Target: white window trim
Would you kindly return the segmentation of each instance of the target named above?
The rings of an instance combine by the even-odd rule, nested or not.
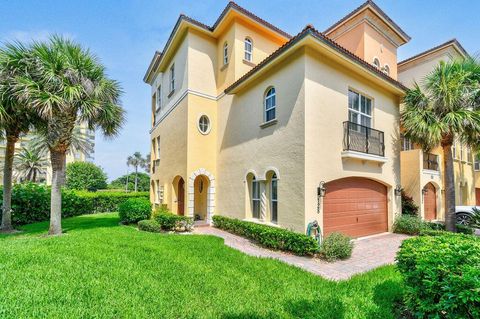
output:
[[[246,37],[244,41],[244,59],[249,62],[252,62],[253,58],[253,42],[251,38],[247,37]],[[249,43],[250,49],[251,50],[247,50],[247,43]]]
[[[202,135],[206,135],[210,133],[212,125],[211,122],[210,117],[207,115],[202,113],[202,114],[199,115],[197,121],[197,128]],[[200,124],[200,120],[204,115],[207,118],[208,122],[208,127],[206,131],[202,131]]]
[[[170,66],[170,93],[174,92],[175,88],[175,64],[172,64],[171,68]]]
[[[276,90],[274,86],[267,88],[266,92],[264,96],[264,123],[267,123],[273,121],[277,119],[277,115],[276,108],[277,107]],[[267,107],[267,99],[270,98],[275,98],[275,104],[272,106],[268,108]],[[275,110],[275,117],[269,120],[267,120],[267,113],[272,110]],[[269,91],[273,89],[274,90],[273,94],[268,94]]]
[[[384,64],[383,70],[385,74],[390,75],[390,72],[391,70],[388,64]]]
[[[380,60],[376,55],[373,59],[372,64],[379,69],[381,68],[381,65]],[[378,62],[378,66],[376,63],[374,62]]]
[[[225,42],[223,46],[223,65],[227,65],[229,63],[228,54],[228,42]]]
[[[351,91],[358,94],[359,95],[358,104],[358,111],[352,108],[350,108],[350,104],[348,100],[347,104],[348,103],[347,107],[349,112],[351,111],[360,115],[363,116],[370,118],[370,128],[374,127],[373,123],[374,103],[374,99],[371,97],[358,91],[351,88],[349,88],[349,92]],[[371,114],[368,114],[361,112],[361,98],[362,96],[370,100],[371,102],[371,109],[370,107]],[[357,117],[358,121],[358,122],[354,124],[364,126],[361,122],[361,116]],[[350,116],[348,116],[348,121],[350,121]]]

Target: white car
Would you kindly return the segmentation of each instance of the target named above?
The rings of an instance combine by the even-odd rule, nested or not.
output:
[[[468,224],[474,212],[474,208],[480,210],[480,206],[456,206],[456,220],[457,224],[465,225],[469,225]]]

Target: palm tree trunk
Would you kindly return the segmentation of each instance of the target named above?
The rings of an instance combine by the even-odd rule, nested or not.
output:
[[[135,166],[135,192],[137,192],[138,178],[138,166]]]
[[[36,170],[33,172],[32,181],[33,183],[37,183],[36,182],[37,171]]]
[[[451,146],[452,148],[452,143],[442,144],[444,158],[443,159],[444,165],[445,187],[445,221],[446,229],[449,231],[455,232],[456,230],[455,201],[455,189],[454,172],[452,151]]]
[[[66,155],[66,151],[60,150],[50,150],[50,154],[52,170],[52,176],[51,199],[51,205],[50,222],[49,235],[58,235],[62,233],[61,219],[62,201],[62,196],[61,192],[62,188],[65,183],[65,171]]]
[[[3,207],[1,227],[2,231],[9,231],[13,230],[12,224],[11,213],[11,207],[12,185],[13,163],[14,154],[15,150],[15,144],[18,140],[18,136],[8,135],[6,141],[7,139],[5,154],[4,172],[3,179]]]

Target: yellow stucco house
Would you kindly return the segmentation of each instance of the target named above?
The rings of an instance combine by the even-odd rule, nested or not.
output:
[[[445,218],[443,152],[442,148],[438,147],[427,152],[423,151],[420,146],[412,144],[407,138],[402,138],[401,167],[401,177],[402,185],[407,194],[411,196],[419,207],[422,218],[429,220],[444,220]],[[412,87],[416,81],[420,86],[424,77],[430,73],[442,61],[448,61],[469,56],[457,40],[453,39],[398,63],[398,80],[408,87]],[[474,159],[472,151],[467,147],[456,141],[453,148],[456,201],[457,206],[467,206],[476,205]]]
[[[368,1],[322,33],[309,25],[293,37],[231,1],[213,25],[208,26],[184,15],[180,16],[163,50],[155,53],[144,78],[151,87],[151,143],[152,147],[151,198],[153,203],[167,205],[174,213],[194,217],[208,222],[216,214],[273,225],[304,233],[309,223],[317,220],[324,233],[339,231],[356,237],[389,231],[396,214],[401,212],[400,140],[399,105],[406,88],[397,79],[397,48],[409,41],[410,37],[374,3]]]

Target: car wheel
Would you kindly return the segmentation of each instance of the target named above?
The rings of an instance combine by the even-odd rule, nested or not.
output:
[[[457,224],[464,225],[468,225],[471,219],[471,216],[469,214],[465,213],[460,213],[456,214],[456,220]]]

